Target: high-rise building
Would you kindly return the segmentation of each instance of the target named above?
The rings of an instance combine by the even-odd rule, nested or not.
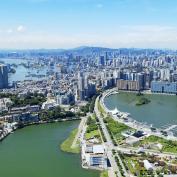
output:
[[[173,73],[171,77],[172,77],[172,80],[171,78],[172,82],[177,82],[177,73]]]
[[[78,76],[78,89],[80,90],[84,90],[84,78],[83,73],[79,73]]]
[[[8,86],[8,71],[7,66],[2,64],[1,66],[0,64],[0,89],[7,88]]]
[[[100,56],[99,59],[98,65],[103,66],[105,66],[106,62],[105,61],[105,57],[104,56]]]
[[[80,100],[84,100],[85,96],[84,83],[84,78],[83,73],[79,73],[78,76],[78,89],[79,95],[78,93],[79,97]]]
[[[141,90],[145,89],[146,77],[145,73],[138,73],[137,75],[137,79],[136,79],[139,83],[140,90]]]
[[[118,89],[121,90],[125,90],[136,91],[140,91],[141,90],[139,84],[139,82],[138,81],[124,80],[118,80],[117,83]]]
[[[94,94],[95,96],[96,91],[96,87],[95,83],[90,83],[88,79],[88,75],[86,74],[84,75],[83,73],[79,73],[78,76],[78,96],[80,101],[86,100],[87,99],[93,96]]]
[[[175,82],[158,81],[157,81],[152,81],[151,86],[151,91],[153,92],[162,93],[177,94],[177,83]]]
[[[146,89],[149,89],[151,87],[151,83],[153,79],[153,71],[148,71],[146,74]]]

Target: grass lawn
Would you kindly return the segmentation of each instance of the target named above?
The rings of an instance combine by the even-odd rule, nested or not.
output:
[[[106,122],[108,127],[113,134],[117,134],[122,132],[123,131],[130,129],[129,127],[124,124],[118,122],[109,117],[107,119],[106,117]]]
[[[101,136],[100,135],[99,130],[95,130],[93,131],[89,132],[91,133],[86,133],[85,136],[86,140],[88,140],[92,138],[97,137],[97,138]]]
[[[87,124],[87,129],[85,135],[85,139],[88,140],[94,138],[98,139],[101,144],[102,139],[101,141],[101,135],[99,129],[99,127],[97,123],[96,116],[94,113],[92,116],[88,117]]]
[[[74,129],[66,140],[62,143],[60,147],[62,151],[70,153],[79,153],[80,151],[80,150],[79,143],[76,148],[71,148],[71,146],[78,131],[78,129]]]
[[[159,143],[163,145],[162,151],[165,152],[177,153],[177,141],[174,141],[168,140],[155,136],[151,135],[153,136],[150,136],[144,139],[135,145],[138,146],[151,143]]]
[[[103,171],[102,173],[101,171],[100,177],[108,177],[108,171]]]
[[[129,127],[124,124],[118,122],[114,120],[110,117],[108,117],[104,119],[105,124],[106,123],[108,130],[114,137],[119,144],[121,143],[124,138],[121,133],[124,131],[129,130],[133,130],[133,129]]]
[[[127,165],[128,168],[133,175],[134,175],[137,173],[135,172],[140,170],[140,169],[139,165],[136,160],[132,160],[132,159],[128,157],[127,156],[124,160]]]
[[[124,156],[124,159],[123,160],[126,165],[128,168],[131,174],[132,174],[135,176],[145,177],[150,176],[152,175],[148,175],[148,171],[143,167],[140,165],[138,161],[139,157],[131,156],[133,157]]]

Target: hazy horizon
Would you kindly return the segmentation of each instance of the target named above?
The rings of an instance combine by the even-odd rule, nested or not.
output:
[[[111,47],[101,46],[96,46],[92,45],[94,46],[76,46],[72,48],[3,48],[5,49],[1,48],[0,47],[0,51],[15,51],[13,52],[18,51],[33,50],[62,50],[60,51],[75,50],[81,48],[99,48],[108,49],[115,50],[124,49],[128,49],[132,50],[130,49],[141,50],[169,50],[176,51],[177,49],[176,47],[176,49],[168,48],[149,48],[151,47],[147,48],[129,47],[116,47],[118,48],[114,47],[115,48]]]
[[[112,0],[108,1],[104,0],[72,0],[68,1],[64,0],[6,0],[0,2],[0,19],[1,23],[0,28],[0,49],[67,49],[74,48],[78,46],[96,46],[110,48],[140,48],[177,49],[177,24],[176,20],[177,12],[177,0],[168,0]]]

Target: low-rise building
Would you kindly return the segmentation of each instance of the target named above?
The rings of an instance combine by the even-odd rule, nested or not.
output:
[[[13,104],[12,103],[12,102],[10,98],[4,98],[0,99],[0,112],[7,111],[8,111],[8,107]]]
[[[144,160],[144,162],[143,160],[144,166],[146,170],[151,171],[153,170],[153,166],[152,165],[148,160]]]
[[[102,145],[86,144],[84,143],[82,146],[82,158],[83,166],[86,166],[95,168],[106,169],[107,167],[107,159],[104,146]]]
[[[48,110],[53,108],[57,105],[55,100],[51,99],[48,99],[47,101],[42,104],[42,109]]]

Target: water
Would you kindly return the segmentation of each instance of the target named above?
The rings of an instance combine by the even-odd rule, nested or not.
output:
[[[0,143],[0,177],[99,177],[99,172],[85,170],[81,168],[80,155],[76,154],[70,154],[60,151],[59,146],[72,130],[78,126],[78,122],[64,122],[62,123],[48,124],[44,125],[32,126],[19,130],[7,137],[4,141]]]
[[[13,59],[7,58],[9,59],[4,58],[0,58],[0,63],[4,63],[8,65],[9,64],[17,64],[18,66],[16,69],[15,67],[16,73],[12,74],[9,74],[9,83],[13,83],[11,82],[16,81],[33,80],[40,80],[45,78],[46,77],[41,78],[33,77],[25,77],[25,76],[30,74],[28,73],[42,75],[46,75],[46,72],[49,70],[51,70],[51,68],[47,66],[42,67],[38,69],[28,68],[23,67],[25,66],[19,65],[22,63],[26,63],[27,65],[28,61],[33,62],[35,61],[31,60],[17,59]],[[53,70],[56,71],[57,71],[57,67],[54,67]],[[38,74],[37,72],[38,70]]]
[[[29,70],[26,68],[22,66],[18,66],[16,69],[15,67],[16,73],[13,74],[9,74],[9,82],[16,81],[21,81],[26,79],[28,79],[24,76],[27,75]],[[4,59],[0,59],[0,62],[2,62],[6,64],[16,64],[18,65],[22,63],[27,63],[27,60],[19,59],[10,59],[2,58]]]
[[[105,105],[110,109],[114,109],[116,106],[120,111],[129,112],[134,119],[141,122],[145,122],[149,124],[153,124],[154,126],[158,128],[168,124],[177,124],[177,96],[156,95],[146,95],[147,98],[151,100],[152,101],[148,104],[140,106],[135,106],[136,100],[136,94],[130,93],[119,93],[121,94],[112,95],[106,98],[105,101]]]

